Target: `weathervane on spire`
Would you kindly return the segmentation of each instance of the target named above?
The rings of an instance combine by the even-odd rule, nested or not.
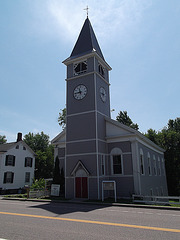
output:
[[[83,10],[86,10],[87,12],[87,19],[88,17],[88,10],[89,10],[88,6]]]

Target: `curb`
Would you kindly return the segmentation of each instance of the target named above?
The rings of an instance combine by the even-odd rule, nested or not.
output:
[[[173,210],[180,211],[180,208],[176,207],[166,206],[146,205],[138,204],[131,204],[115,203],[91,202],[78,201],[68,200],[67,201],[63,200],[55,200],[39,199],[35,199],[17,198],[10,198],[2,197],[1,200],[7,200],[24,201],[40,202],[55,203],[67,203],[76,204],[93,205],[110,206],[124,207],[139,208],[153,209],[166,210]]]

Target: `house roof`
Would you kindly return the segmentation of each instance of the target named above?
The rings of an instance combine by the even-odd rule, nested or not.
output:
[[[73,49],[69,59],[75,58],[80,56],[84,54],[87,54],[93,52],[97,52],[97,53],[104,61],[104,58],[101,50],[94,32],[92,26],[88,17],[87,17],[85,21],[83,26],[76,43]]]
[[[19,142],[14,142],[2,144],[0,144],[0,153],[4,153],[11,149],[20,143],[21,143],[34,155],[36,155],[34,151],[23,141],[17,141]]]
[[[10,142],[12,143],[8,143],[0,144],[0,152],[5,152],[14,147],[15,143],[16,142]]]

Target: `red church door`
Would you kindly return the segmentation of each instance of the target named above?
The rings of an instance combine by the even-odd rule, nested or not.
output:
[[[88,198],[88,186],[87,177],[77,177],[75,178],[76,192],[76,198]]]

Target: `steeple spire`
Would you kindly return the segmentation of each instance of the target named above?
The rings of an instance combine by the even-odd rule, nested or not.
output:
[[[88,17],[88,10],[89,10],[88,6],[83,10],[86,10],[87,12],[87,19]]]
[[[72,58],[78,57],[84,54],[87,54],[93,52],[97,52],[97,53],[104,61],[104,58],[101,50],[94,32],[89,19],[87,15],[87,17],[84,23],[84,24],[80,33],[77,41],[70,56],[70,60]],[[88,8],[85,10],[87,10]]]

